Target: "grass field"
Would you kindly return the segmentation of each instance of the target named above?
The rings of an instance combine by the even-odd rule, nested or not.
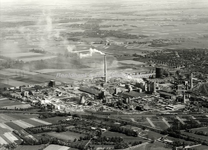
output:
[[[44,149],[42,150],[69,150],[70,148],[65,146],[61,146],[52,144],[48,146]]]
[[[24,119],[23,121],[30,124],[36,126],[40,126],[45,124],[38,122],[31,119]]]
[[[134,65],[144,65],[145,63],[137,61],[131,60],[122,60],[124,61],[119,61],[119,63],[131,65],[133,64]]]
[[[37,114],[19,114],[10,113],[6,114],[6,115],[13,118],[17,120],[27,119],[35,117],[39,117],[38,116]]]
[[[12,122],[19,126],[25,129],[25,128],[34,127],[33,125],[28,123],[21,120],[16,120]]]
[[[60,120],[67,119],[67,117],[60,117],[58,116],[54,117],[45,119],[41,119],[47,122],[54,123],[56,123]]]
[[[20,114],[22,113],[18,114],[10,113],[6,114],[2,113],[0,115],[0,123],[8,122],[18,120],[27,119],[36,117],[39,115],[33,114]]]
[[[18,105],[22,105],[22,103],[20,102],[7,99],[8,100],[1,100],[0,103],[0,108],[10,106]]]
[[[5,114],[0,114],[0,123],[9,122],[9,121],[16,120],[16,119]]]
[[[30,118],[31,120],[41,123],[45,125],[50,125],[52,123],[42,120],[41,120],[37,118]]]
[[[4,114],[2,113],[0,116],[0,134],[10,131],[16,130],[20,130],[24,128],[32,127],[37,126],[48,124],[50,124],[50,123],[43,121],[37,118],[39,116],[35,114],[34,115],[32,114],[12,114],[14,113]]]
[[[156,127],[157,128],[162,129],[163,130],[168,128],[168,127],[164,122],[160,121],[153,121],[153,123]]]
[[[172,148],[169,148],[165,147],[165,144],[157,142],[156,142],[152,144],[148,144],[142,149],[137,149],[140,150],[172,150]],[[136,150],[136,149],[135,148],[135,150]]]
[[[14,109],[16,108],[17,109],[23,109],[30,108],[32,106],[29,104],[22,104],[18,105],[6,106],[5,106],[1,108]]]
[[[2,134],[9,131],[13,131],[14,130],[7,125],[3,123],[0,123],[0,134]]]
[[[11,132],[8,132],[4,133],[4,136],[12,143],[19,140],[19,139],[14,136]]]
[[[82,134],[75,133],[73,132],[68,131],[66,132],[59,133],[55,132],[51,132],[47,133],[49,136],[53,136],[54,137],[65,140],[69,140],[73,141],[74,139],[78,139],[82,136],[85,136]]]
[[[22,130],[23,128],[19,126],[12,122],[6,122],[8,123],[4,123],[13,129],[16,130]]]
[[[39,56],[39,57],[25,58],[21,58],[17,59],[20,60],[24,62],[29,62],[33,61],[44,60],[49,59],[56,58],[56,56]]]
[[[35,145],[31,146],[25,145],[18,145],[17,148],[13,149],[16,150],[37,150],[45,148],[45,145]]]
[[[2,56],[12,58],[16,58],[27,57],[36,56],[40,56],[43,54],[37,53],[28,52],[26,53],[8,53],[2,54]]]

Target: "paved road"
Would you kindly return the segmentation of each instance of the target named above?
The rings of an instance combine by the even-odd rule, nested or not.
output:
[[[166,119],[162,117],[162,121],[170,128],[171,126]]]
[[[153,123],[150,119],[151,118],[146,117],[148,118],[146,118],[150,125],[155,128],[155,125]]]
[[[184,125],[185,124],[183,120],[178,116],[176,116],[176,120],[177,119]]]

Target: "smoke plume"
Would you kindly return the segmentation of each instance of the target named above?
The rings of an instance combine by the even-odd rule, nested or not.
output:
[[[81,59],[87,57],[93,57],[91,56],[95,53],[98,53],[102,55],[106,55],[104,53],[96,49],[94,49],[90,48],[88,53],[87,54],[81,53],[79,53],[79,56]]]
[[[80,59],[88,57],[93,57],[91,56],[95,53],[98,53],[102,55],[104,55],[106,54],[96,49],[91,48],[88,50],[78,51],[74,51],[76,48],[76,46],[74,46],[68,45],[67,48],[68,52],[71,53],[76,53],[79,57]],[[83,52],[87,52],[88,53],[83,53]]]

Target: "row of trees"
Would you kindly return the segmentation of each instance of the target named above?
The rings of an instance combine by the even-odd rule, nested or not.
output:
[[[111,126],[110,131],[115,132],[117,132],[125,134],[128,136],[132,136],[137,137],[138,135],[139,134],[135,131],[131,129],[126,128],[118,126],[119,125],[114,125],[116,126]]]
[[[66,113],[57,112],[55,113],[47,113],[41,114],[40,113],[39,118],[43,119],[42,118],[46,119],[44,118],[50,118],[58,116],[62,117],[71,116],[71,113],[70,112]]]
[[[92,140],[92,144],[99,145],[116,145],[118,143],[123,143],[124,141],[122,137],[110,137],[102,136],[104,137],[99,137],[95,139]]]
[[[168,133],[168,135],[176,138],[181,139],[188,141],[190,141],[201,144],[206,145],[208,145],[208,140],[205,140],[192,136],[186,134],[182,134],[179,130],[174,130],[173,128],[169,128],[169,129],[163,131],[160,133],[167,135]]]
[[[190,130],[186,130],[186,132],[197,134],[197,135],[208,136],[208,132],[202,131],[196,131]]]

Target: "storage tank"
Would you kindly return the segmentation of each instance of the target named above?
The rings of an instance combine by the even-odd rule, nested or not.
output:
[[[164,69],[162,68],[156,68],[156,78],[162,78],[163,77]]]

